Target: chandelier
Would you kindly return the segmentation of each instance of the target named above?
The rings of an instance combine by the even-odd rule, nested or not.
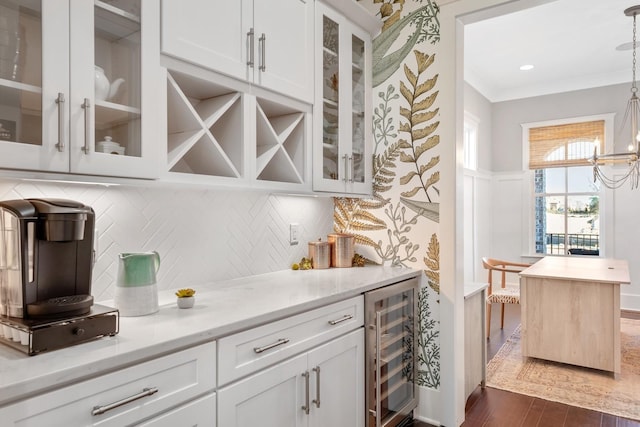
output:
[[[637,189],[640,181],[640,139],[638,119],[640,116],[640,100],[637,95],[638,89],[636,83],[636,16],[640,11],[640,6],[633,6],[628,8],[624,11],[625,15],[633,17],[633,44],[632,76],[631,97],[628,102],[622,124],[620,130],[624,130],[628,121],[630,128],[630,137],[626,152],[603,154],[599,155],[596,146],[593,157],[588,160],[593,165],[594,183],[597,179],[606,187],[612,189],[618,188],[629,181],[632,189]],[[605,165],[616,165],[619,164],[627,164],[628,168],[621,174],[614,176],[605,174],[601,167]]]

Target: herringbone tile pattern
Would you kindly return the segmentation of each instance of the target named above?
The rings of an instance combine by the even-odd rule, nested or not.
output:
[[[333,226],[333,201],[329,198],[295,197],[260,192],[179,187],[165,187],[155,184],[144,186],[109,186],[8,180],[0,178],[0,200],[36,197],[56,197],[77,200],[93,207],[96,213],[98,235],[98,258],[94,267],[92,292],[97,301],[113,299],[117,269],[118,253],[157,250],[161,256],[158,284],[160,289],[171,289],[284,269],[308,253],[307,242],[321,238],[325,241]],[[289,225],[292,221],[301,225],[300,244],[289,246]]]

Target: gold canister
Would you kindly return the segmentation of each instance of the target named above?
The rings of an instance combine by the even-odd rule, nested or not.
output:
[[[312,269],[326,269],[330,267],[330,246],[329,242],[323,242],[319,238],[317,242],[308,242],[308,255],[312,262]]]
[[[331,267],[351,267],[354,254],[354,248],[355,238],[353,235],[344,233],[334,233],[328,235],[328,240],[331,246]]]

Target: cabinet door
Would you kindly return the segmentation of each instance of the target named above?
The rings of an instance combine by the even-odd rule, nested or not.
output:
[[[159,22],[159,7],[156,2],[140,0],[128,3],[121,9],[102,2],[88,2],[84,0],[71,0],[71,28],[70,33],[71,57],[70,144],[70,172],[86,174],[149,178],[158,177],[157,155],[159,135],[156,117],[159,113],[153,94],[162,83],[159,62],[159,42],[157,37]]]
[[[314,2],[310,0],[281,0],[261,1],[254,1],[253,11],[256,42],[254,46],[256,50],[254,55],[257,60],[254,71],[254,82],[262,86],[293,97],[309,102],[313,102],[313,26]]]
[[[317,114],[315,120],[314,171],[314,190],[361,194],[370,194],[372,174],[372,133],[367,129],[371,119],[370,95],[371,89],[371,47],[370,36],[332,9],[320,3],[316,3],[316,60],[318,75],[316,79],[316,102],[322,109],[322,114]]]
[[[273,427],[294,427],[306,425],[307,421],[307,416],[302,408],[305,403],[305,398],[307,379],[302,374],[306,372],[307,356],[304,354],[278,364],[257,374],[234,383],[218,391],[218,425],[228,427],[243,427],[250,426]]]
[[[68,0],[52,0],[24,2],[0,2],[0,167],[16,169],[45,170],[60,172],[68,171],[69,160],[68,153],[69,50],[68,43],[69,15]]]
[[[309,427],[323,427],[328,426],[341,427],[364,427],[364,332],[361,328],[343,337],[334,340],[310,352],[308,358],[309,371],[311,375],[311,415],[309,419]]]
[[[350,169],[347,173],[348,191],[353,193],[368,194],[372,192],[371,182],[372,178],[372,132],[368,129],[371,122],[371,53],[370,38],[367,33],[355,26],[349,26],[346,37],[348,57],[348,80],[344,89],[350,96],[348,107],[348,126],[344,129],[349,132],[343,137],[352,144],[348,165]]]
[[[252,0],[236,0],[232,1],[216,0],[191,0],[187,3],[179,0],[162,0],[162,52],[183,60],[242,79],[252,79],[253,69],[248,66],[248,49],[252,42],[249,32],[253,24]],[[257,41],[254,37],[253,45],[256,46]]]
[[[211,394],[186,404],[143,423],[137,425],[140,427],[169,427],[182,426],[205,427],[216,427],[216,393]]]

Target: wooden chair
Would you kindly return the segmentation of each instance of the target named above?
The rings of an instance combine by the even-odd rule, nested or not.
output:
[[[483,257],[482,259],[483,267],[488,270],[487,310],[487,338],[490,334],[491,316],[491,309],[492,303],[501,303],[501,330],[504,326],[504,304],[520,304],[520,288],[519,283],[506,283],[507,273],[519,273],[531,265],[526,263],[519,263]],[[499,288],[493,288],[493,272],[501,272],[501,280]]]

